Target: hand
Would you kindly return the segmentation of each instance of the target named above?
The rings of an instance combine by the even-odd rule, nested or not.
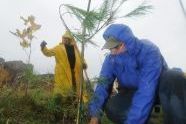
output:
[[[89,124],[99,124],[98,118],[96,117],[92,117]]]
[[[82,67],[83,69],[87,69],[87,64],[85,63],[83,63]]]
[[[41,49],[45,49],[43,48],[48,44],[44,41],[42,41],[40,45]]]

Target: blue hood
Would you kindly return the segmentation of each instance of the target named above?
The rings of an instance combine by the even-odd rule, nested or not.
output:
[[[139,39],[135,37],[132,31],[127,25],[121,24],[113,24],[109,26],[105,31],[103,35],[103,38],[107,41],[109,37],[112,37],[119,41],[123,42],[125,44],[126,48],[130,55],[131,54],[137,54],[141,45],[140,46],[140,42],[138,42]]]

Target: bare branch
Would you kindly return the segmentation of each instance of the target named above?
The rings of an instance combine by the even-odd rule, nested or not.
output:
[[[183,4],[182,0],[179,0],[180,5],[184,14],[185,18],[186,16],[186,11]]]
[[[70,31],[69,27],[68,27],[63,18],[61,12],[61,7],[65,5],[63,4],[62,3],[59,7],[59,10],[60,18],[62,22],[66,29],[66,30]]]

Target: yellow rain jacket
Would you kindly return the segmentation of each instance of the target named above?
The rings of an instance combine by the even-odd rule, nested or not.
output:
[[[55,77],[54,90],[54,94],[60,94],[63,96],[68,96],[73,91],[72,84],[72,79],[71,70],[67,55],[65,47],[66,46],[62,43],[60,43],[60,44],[51,49],[49,49],[46,47],[42,50],[43,54],[49,57],[54,56],[55,58],[56,63],[55,68]],[[74,39],[70,32],[66,32],[63,36],[63,37],[67,37],[71,39],[71,41],[74,46],[75,58],[76,58],[74,71],[75,71],[76,88],[78,92],[77,94],[78,96],[80,95],[79,90],[80,79],[81,69],[82,64],[80,54]],[[83,100],[86,101],[88,100]]]

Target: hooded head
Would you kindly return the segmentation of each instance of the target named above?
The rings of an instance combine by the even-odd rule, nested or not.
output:
[[[137,45],[137,41],[138,39],[134,36],[132,31],[127,25],[121,24],[113,24],[109,26],[105,31],[103,35],[103,39],[104,38],[106,42],[104,46],[102,47],[107,49],[109,48],[117,46],[119,43],[123,42],[125,45],[126,49],[129,53],[133,53],[137,50],[135,50]],[[115,40],[110,40],[110,39],[114,39]]]
[[[65,31],[65,32],[62,37],[62,43],[64,43],[65,45],[65,43],[73,45],[74,43],[75,45],[75,41],[74,38],[71,33],[70,31]]]

